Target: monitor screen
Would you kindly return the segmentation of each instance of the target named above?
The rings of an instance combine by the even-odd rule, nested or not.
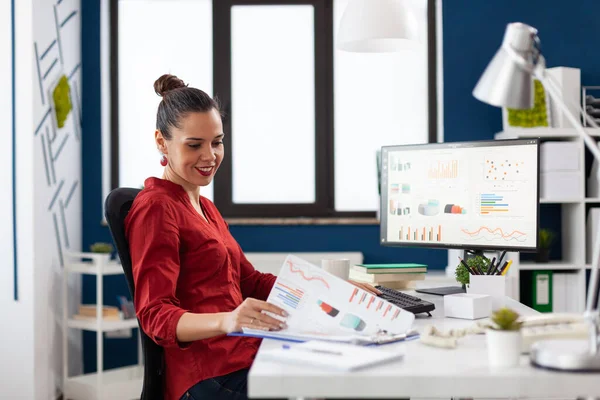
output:
[[[511,140],[447,143],[400,146],[384,146],[381,150],[381,244],[387,246],[435,247],[483,250],[536,251],[538,239],[539,189],[539,143],[537,139]]]

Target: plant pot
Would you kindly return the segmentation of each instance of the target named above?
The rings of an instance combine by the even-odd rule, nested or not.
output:
[[[508,331],[488,329],[486,335],[488,351],[489,365],[494,368],[514,367],[519,365],[521,350],[521,342],[522,340],[520,331]]]
[[[550,249],[548,248],[540,248],[536,254],[535,262],[539,263],[548,263],[550,260]]]

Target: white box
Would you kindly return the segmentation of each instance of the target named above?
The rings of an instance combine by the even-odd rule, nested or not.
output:
[[[444,311],[445,317],[468,319],[477,319],[489,317],[491,315],[492,305],[492,298],[488,295],[464,293],[458,293],[460,294],[444,295]]]
[[[516,289],[515,280],[511,276],[499,275],[470,275],[470,282],[467,286],[467,294],[482,294],[491,296],[492,302],[492,310],[495,311],[505,306],[507,297],[514,298]]]
[[[571,113],[577,117],[579,114],[579,108],[581,105],[581,74],[580,69],[567,67],[554,67],[546,70],[549,79],[551,79],[559,89],[560,95]],[[565,114],[559,108],[554,99],[550,99],[552,122],[552,126],[558,128],[572,128],[573,126],[567,118]],[[579,122],[580,118],[576,117]]]
[[[581,153],[580,144],[576,142],[565,142],[552,141],[548,142],[545,142],[540,145],[540,172],[567,171],[575,171],[577,172],[581,170],[581,163],[580,158]]]
[[[578,200],[583,197],[583,178],[579,172],[557,171],[549,172],[540,173],[540,199],[571,199]]]

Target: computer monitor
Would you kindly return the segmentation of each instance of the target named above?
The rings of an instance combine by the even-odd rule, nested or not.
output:
[[[536,251],[538,243],[539,207],[539,141],[535,139],[485,141],[444,143],[418,145],[384,146],[381,150],[381,244],[385,246],[399,246],[464,249],[478,251],[490,250],[527,251]]]

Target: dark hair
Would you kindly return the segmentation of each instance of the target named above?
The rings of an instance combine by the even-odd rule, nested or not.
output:
[[[170,140],[172,137],[170,130],[171,127],[180,128],[180,119],[191,112],[207,112],[215,109],[220,113],[219,103],[202,90],[196,88],[190,87],[177,77],[169,74],[164,74],[155,81],[154,86],[155,92],[162,98],[157,111],[156,129],[160,131],[165,139]]]

